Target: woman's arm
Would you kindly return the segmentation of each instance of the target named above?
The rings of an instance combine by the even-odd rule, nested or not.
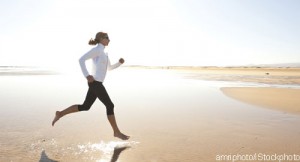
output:
[[[86,77],[90,75],[86,67],[86,63],[85,65],[86,60],[93,58],[97,56],[97,52],[95,48],[93,49],[92,49],[81,57],[79,60],[79,62],[83,75]]]
[[[116,64],[111,65],[111,63],[108,57],[108,70],[112,70],[119,67],[120,66],[124,63],[124,59],[122,58],[119,59],[119,62],[115,63]]]

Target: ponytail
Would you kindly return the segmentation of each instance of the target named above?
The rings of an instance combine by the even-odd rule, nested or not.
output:
[[[92,39],[90,39],[88,44],[91,45],[95,45],[99,43],[100,43],[100,39],[103,39],[106,35],[107,37],[107,33],[102,32],[98,32],[95,37],[95,39],[90,38]]]
[[[92,38],[90,39],[88,44],[91,45],[97,45],[95,44],[100,43],[96,40],[93,40]]]

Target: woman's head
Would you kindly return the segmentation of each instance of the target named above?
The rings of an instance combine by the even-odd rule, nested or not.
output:
[[[107,46],[109,42],[110,41],[108,36],[107,33],[102,32],[98,32],[95,37],[95,38],[90,40],[89,43],[89,45],[95,45],[99,43],[104,44],[102,45]]]

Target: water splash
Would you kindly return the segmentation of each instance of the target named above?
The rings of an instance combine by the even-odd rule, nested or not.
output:
[[[115,150],[117,149],[115,148],[130,148],[135,146],[141,142],[133,141],[110,141],[108,142],[100,141],[100,143],[90,143],[90,142],[86,144],[78,145],[77,146],[80,151],[78,152],[82,153],[91,152],[96,152],[100,151],[103,153],[103,157],[102,158],[97,160],[97,162],[108,162],[111,160]]]

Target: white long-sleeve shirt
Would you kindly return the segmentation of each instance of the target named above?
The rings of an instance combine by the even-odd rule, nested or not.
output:
[[[83,75],[86,77],[90,75],[92,75],[96,81],[103,82],[105,78],[107,70],[111,70],[116,68],[120,66],[122,64],[118,62],[112,65],[111,64],[109,59],[107,53],[104,52],[104,48],[106,48],[100,43],[95,47],[93,48],[81,57],[79,60],[80,65]],[[92,73],[90,74],[87,69],[85,63],[87,59],[92,59],[93,63],[92,69]]]

